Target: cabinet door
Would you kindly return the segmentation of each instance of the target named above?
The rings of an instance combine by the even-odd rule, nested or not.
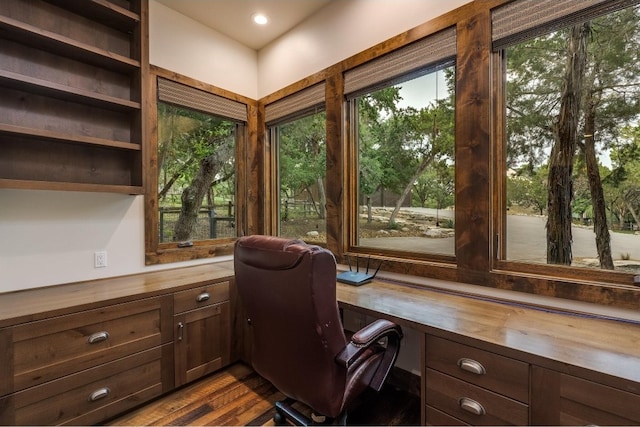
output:
[[[640,425],[640,395],[549,369],[534,366],[532,370],[532,383],[531,406],[532,413],[531,424],[536,425]]]
[[[175,333],[174,337],[175,353],[175,385],[179,386],[192,381],[227,365],[230,359],[230,317],[229,302],[225,302],[182,313],[175,316]]]

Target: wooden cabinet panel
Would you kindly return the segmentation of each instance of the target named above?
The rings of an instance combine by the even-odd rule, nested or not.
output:
[[[175,381],[176,386],[187,383],[228,365],[231,358],[231,323],[230,300],[230,281],[223,281],[209,284],[174,293],[174,315]]]
[[[0,333],[0,399],[0,425],[97,424],[120,413],[229,364],[231,360],[231,308],[236,299],[230,295],[232,279],[228,270],[218,275],[196,268],[197,274],[161,272],[162,276],[149,281],[125,275],[119,285],[114,279],[39,289],[23,293],[15,302],[29,301],[30,312],[9,321]],[[55,4],[78,5],[90,0],[49,0]],[[122,286],[136,290],[122,294]],[[184,290],[174,293],[174,286]],[[107,301],[124,301],[116,304]]]
[[[640,425],[640,395],[629,392],[574,376],[540,367],[532,367],[532,424],[541,425]]]
[[[141,352],[31,388],[12,394],[0,400],[1,415],[0,422],[5,425],[22,425],[93,424],[161,394],[169,388],[163,383],[162,368],[164,347],[155,348]]]
[[[449,415],[472,425],[528,425],[528,406],[520,402],[431,369],[426,369],[426,390],[425,401],[427,405],[438,409]],[[428,417],[426,422],[431,423]]]
[[[72,373],[169,342],[172,338],[171,317],[171,300],[169,296],[142,300],[45,320],[16,326],[11,330],[14,392]]]
[[[529,365],[523,362],[438,337],[427,335],[426,340],[426,366],[438,370],[473,384],[477,385],[518,400],[525,403],[529,402]]]
[[[174,317],[176,327],[174,344],[175,352],[175,386],[182,385],[221,368],[230,363],[231,343],[229,302],[224,302],[183,313]]]

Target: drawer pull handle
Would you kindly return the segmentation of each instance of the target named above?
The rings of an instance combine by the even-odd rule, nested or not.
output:
[[[487,372],[483,365],[479,362],[472,359],[464,358],[460,358],[457,363],[461,369],[474,374],[483,375]]]
[[[484,415],[486,412],[483,406],[478,402],[472,399],[465,397],[459,398],[459,405],[461,409],[471,413],[475,415]]]
[[[88,400],[92,402],[99,400],[108,396],[110,392],[110,389],[106,387],[103,387],[91,393]]]
[[[109,333],[105,331],[101,331],[93,334],[88,337],[88,343],[90,344],[94,344],[107,340],[109,337]]]
[[[178,325],[178,341],[182,341],[183,337],[184,324],[181,322],[179,322]]]
[[[199,302],[204,302],[210,299],[210,294],[207,292],[203,292],[196,297],[196,302],[201,303]]]

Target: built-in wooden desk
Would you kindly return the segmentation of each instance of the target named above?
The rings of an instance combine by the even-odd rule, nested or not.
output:
[[[338,283],[336,296],[341,307],[375,317],[385,317],[420,333],[422,420],[424,424],[544,424],[548,425],[609,424],[640,425],[640,313],[455,283],[380,272],[379,279],[360,288]],[[233,288],[233,263],[230,258],[221,262],[0,294],[0,408],[0,424],[48,424],[58,422],[96,423],[169,390],[242,355],[245,343]],[[212,354],[210,360],[190,361],[181,333],[191,322],[216,325],[207,340],[226,350],[224,355]],[[222,333],[236,334],[230,344]],[[191,349],[206,343],[188,343]],[[101,385],[104,379],[114,385]]]
[[[103,279],[0,294],[0,425],[15,425],[96,424],[222,367],[237,359],[242,345],[242,333],[232,332],[232,325],[241,324],[234,319],[238,312],[235,297],[233,264],[230,259],[224,262]]]
[[[483,294],[463,285],[426,279],[404,278],[421,284],[410,285],[399,283],[397,276],[390,280],[381,279],[359,287],[338,283],[337,297],[341,307],[374,316],[387,318],[424,334],[422,353],[422,372],[423,424],[570,424],[618,424],[637,425],[640,421],[640,313],[584,305],[544,306],[544,298],[531,298],[533,307],[517,301],[518,294],[489,290]],[[568,312],[569,307],[580,309],[580,313]]]

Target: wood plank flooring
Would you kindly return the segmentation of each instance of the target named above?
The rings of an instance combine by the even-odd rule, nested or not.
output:
[[[106,425],[133,426],[273,426],[274,403],[284,398],[272,385],[243,363],[237,363],[227,368],[108,422]],[[419,425],[420,417],[420,398],[386,385],[380,393],[372,392],[364,397],[362,404],[351,412],[347,420],[350,425]],[[306,409],[299,408],[304,414]]]

